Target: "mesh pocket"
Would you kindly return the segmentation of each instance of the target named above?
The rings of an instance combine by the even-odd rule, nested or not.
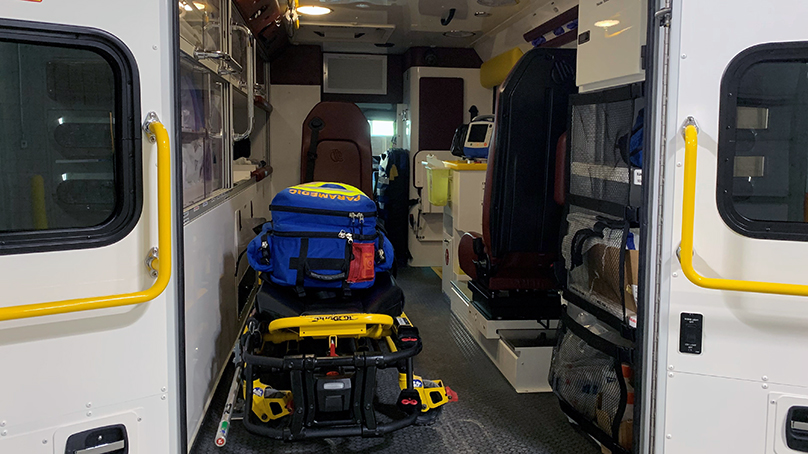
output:
[[[636,100],[630,99],[621,101],[592,104],[573,105],[570,138],[570,195],[610,202],[625,206],[629,204],[630,188],[629,142],[632,130]]]
[[[567,271],[567,289],[584,300],[601,308],[622,321],[636,315],[636,308],[638,257],[635,240],[639,238],[639,229],[626,229],[627,221],[609,217],[590,211],[573,207],[567,217],[568,230],[562,241],[562,251]],[[621,255],[621,249],[628,249]]]
[[[569,316],[565,316],[560,328],[559,341],[554,350],[549,379],[552,388],[555,394],[577,414],[577,418],[585,420],[598,428],[615,441],[618,437],[618,429],[627,405],[627,389],[622,373],[622,366],[618,353],[621,349],[607,340],[598,336],[575,322]]]

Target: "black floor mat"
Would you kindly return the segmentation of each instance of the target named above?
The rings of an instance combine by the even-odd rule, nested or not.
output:
[[[355,437],[285,443],[248,434],[239,421],[233,421],[226,446],[219,448],[214,445],[214,436],[232,376],[232,366],[223,377],[191,452],[195,454],[214,453],[290,453],[313,454],[350,453],[410,454],[421,453],[501,453],[596,454],[601,451],[587,438],[574,430],[560,410],[555,396],[551,393],[517,394],[451,312],[448,304],[441,292],[439,279],[429,268],[404,268],[399,270],[398,280],[406,295],[405,312],[420,331],[425,348],[414,360],[416,374],[426,378],[439,378],[459,394],[459,401],[445,405],[442,413],[433,425],[407,427],[381,438],[365,438]],[[381,395],[397,387],[397,374],[391,370],[379,375]]]

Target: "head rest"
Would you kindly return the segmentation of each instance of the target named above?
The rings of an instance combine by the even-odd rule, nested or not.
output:
[[[303,123],[301,171],[301,182],[320,181],[334,181],[354,185],[368,195],[372,195],[372,153],[369,123],[359,107],[351,102],[319,102],[309,113]],[[313,169],[308,168],[313,164]]]

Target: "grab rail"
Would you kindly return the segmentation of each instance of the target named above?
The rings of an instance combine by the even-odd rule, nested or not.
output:
[[[170,279],[172,263],[171,248],[171,196],[170,147],[168,133],[155,114],[150,111],[142,127],[152,140],[157,142],[157,159],[158,225],[158,249],[162,255],[151,264],[159,271],[157,278],[149,289],[133,293],[75,299],[6,307],[0,308],[0,321],[19,319],[99,309],[138,304],[150,301],[159,296],[166,288]]]
[[[255,80],[255,56],[254,39],[252,33],[248,27],[238,24],[233,24],[234,29],[244,32],[247,38],[248,52],[246,66],[246,76],[247,106],[248,124],[244,133],[234,133],[233,141],[240,141],[250,137],[254,127]]]
[[[694,269],[693,260],[693,249],[696,185],[696,173],[698,142],[698,130],[692,117],[688,118],[683,130],[686,143],[685,150],[683,200],[681,251],[679,255],[679,259],[684,275],[696,285],[705,288],[720,290],[761,293],[802,296],[808,296],[808,285],[776,283],[705,277],[701,275]]]

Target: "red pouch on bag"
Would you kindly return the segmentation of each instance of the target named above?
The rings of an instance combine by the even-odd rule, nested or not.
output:
[[[353,242],[352,249],[353,258],[351,262],[347,282],[352,283],[366,282],[374,279],[375,275],[375,243],[359,243]]]

